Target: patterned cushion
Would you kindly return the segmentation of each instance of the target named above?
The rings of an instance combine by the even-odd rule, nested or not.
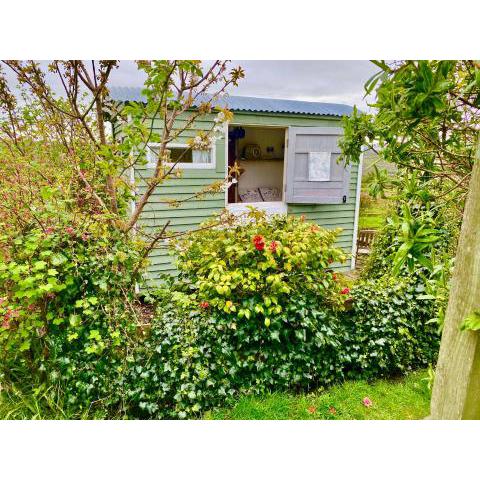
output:
[[[281,194],[279,189],[275,187],[260,187],[259,190],[263,200],[268,202],[271,201],[281,201]]]
[[[247,190],[243,192],[239,192],[240,199],[245,203],[260,202],[264,201],[263,200],[258,189],[254,189],[250,190]]]

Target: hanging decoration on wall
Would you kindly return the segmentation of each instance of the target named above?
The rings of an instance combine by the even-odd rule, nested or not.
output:
[[[244,138],[246,133],[244,128],[240,127],[235,127],[229,131],[229,139],[237,140],[238,139]]]
[[[248,144],[244,147],[243,152],[243,157],[250,160],[259,159],[261,158],[261,147],[257,144]]]

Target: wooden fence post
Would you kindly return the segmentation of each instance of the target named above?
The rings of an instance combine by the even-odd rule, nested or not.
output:
[[[464,320],[476,310],[480,310],[480,144],[479,144],[468,193],[457,252],[456,261],[449,298],[432,395],[430,419],[480,419],[480,331],[461,331],[460,327]]]

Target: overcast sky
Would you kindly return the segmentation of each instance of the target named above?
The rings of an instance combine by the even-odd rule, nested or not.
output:
[[[342,103],[351,105],[355,104],[364,109],[367,105],[363,99],[363,86],[370,76],[377,71],[376,67],[368,61],[337,61],[297,60],[293,61],[285,60],[280,61],[260,60],[241,60],[232,62],[232,66],[241,65],[245,71],[245,78],[241,80],[239,86],[230,90],[230,94],[239,95]],[[143,77],[133,61],[122,61],[119,68],[113,72],[110,84],[116,86],[143,86]],[[51,74],[47,76],[54,89],[60,92],[61,86]],[[13,80],[13,75],[6,69],[9,80]]]
[[[239,95],[331,102],[335,103],[356,104],[365,108],[365,103],[363,99],[363,85],[378,69],[368,61],[326,61],[316,60],[300,61],[241,60],[232,62],[232,66],[239,65],[245,69],[245,78],[241,80],[239,86],[230,90],[230,94]],[[136,68],[135,63],[123,62],[112,78],[112,85],[119,86],[141,86],[142,78]]]

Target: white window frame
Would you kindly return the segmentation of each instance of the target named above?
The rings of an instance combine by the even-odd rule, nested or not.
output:
[[[225,189],[225,207],[227,210],[235,215],[240,215],[245,213],[248,211],[248,207],[254,207],[264,212],[268,215],[283,215],[288,213],[288,206],[285,199],[286,190],[288,147],[289,127],[276,124],[271,125],[257,124],[238,124],[225,122],[225,138],[228,139],[228,132],[230,126],[253,127],[261,128],[264,127],[270,127],[280,129],[284,129],[285,133],[285,146],[283,164],[284,162],[283,172],[282,200],[269,202],[231,203],[228,202],[228,189]],[[225,140],[225,175],[228,176],[228,140]]]
[[[286,203],[282,201],[273,201],[271,202],[261,202],[239,203],[231,203],[227,204],[227,210],[235,215],[241,215],[246,213],[249,211],[249,207],[254,207],[259,210],[265,212],[267,216],[272,215],[282,215],[287,214],[288,207]]]
[[[165,163],[165,166],[170,167],[174,166],[179,169],[216,169],[216,146],[214,142],[210,149],[210,154],[212,161],[209,163],[198,163],[180,162],[176,163],[170,162]],[[153,156],[152,149],[148,147],[158,147],[162,145],[159,143],[147,143],[147,163],[146,168],[155,168],[156,164],[156,160]],[[191,146],[185,143],[169,143],[166,148],[191,148]]]

